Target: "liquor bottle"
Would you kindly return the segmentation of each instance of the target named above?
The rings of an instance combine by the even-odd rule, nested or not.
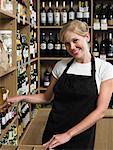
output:
[[[107,48],[107,57],[113,57],[113,46],[112,37],[112,33],[110,33],[112,32],[108,33],[108,41],[107,45],[108,43]]]
[[[76,14],[76,18],[81,21],[83,21],[84,13],[84,1],[79,0],[78,5],[78,10]]]
[[[54,12],[54,25],[60,25],[60,11],[58,5],[58,1],[56,1],[56,4]]]
[[[63,7],[61,11],[61,25],[65,24],[66,22],[67,24],[67,12],[65,4],[65,1],[63,1]]]
[[[36,85],[36,88],[34,89],[38,88],[38,69],[37,64],[34,64],[34,73]]]
[[[48,87],[50,83],[50,73],[48,69],[48,65],[47,64],[44,72],[43,85],[44,87]]]
[[[55,45],[54,43],[55,48],[55,52],[54,53],[55,56],[60,56],[61,48],[61,42],[60,42],[58,34],[56,34],[55,41]]]
[[[106,51],[107,47],[106,43],[107,37],[105,35],[105,38],[103,33],[102,36],[102,40],[100,44],[100,58],[104,60],[106,60]]]
[[[53,25],[53,9],[51,7],[51,1],[49,1],[49,9],[47,11],[47,24],[49,25]]]
[[[75,10],[73,8],[73,1],[71,1],[70,4],[70,8],[68,12],[68,21],[71,21],[75,19]]]
[[[40,49],[41,51],[40,50],[41,56],[47,56],[47,46],[46,37],[46,33],[44,32],[42,32],[41,37]]]
[[[89,5],[87,0],[85,0],[84,5],[84,9],[83,18],[85,19],[83,19],[89,26],[90,22],[90,18]]]
[[[101,8],[100,7],[100,3],[98,6],[95,2],[94,4],[94,13],[93,17],[94,19],[93,24],[94,22],[93,26],[94,30],[100,30],[100,26],[101,28],[100,23],[100,12]]]
[[[106,4],[105,6],[102,2],[101,5],[100,16],[101,30],[107,30],[107,22],[106,9]]]
[[[97,39],[97,35],[95,33],[93,44],[93,54],[95,57],[99,57],[99,44]]]
[[[61,54],[60,55],[64,57],[67,57],[68,53],[67,52],[66,47],[64,43],[61,43],[61,46],[62,48],[60,52]]]
[[[47,22],[47,18],[46,13],[47,15],[45,7],[45,2],[42,2],[42,7],[40,11],[40,24],[44,26],[45,26]]]
[[[113,26],[113,5],[112,7],[111,3],[109,3],[107,9],[107,15],[108,21],[108,25]]]
[[[49,34],[49,38],[47,44],[48,56],[53,56],[54,44],[53,37],[53,33],[51,31]]]

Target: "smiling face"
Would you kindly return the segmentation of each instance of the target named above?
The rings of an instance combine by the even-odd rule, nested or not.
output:
[[[82,36],[75,33],[71,31],[66,31],[68,32],[65,32],[64,38],[64,42],[67,50],[69,54],[75,58],[77,60],[81,59],[85,59],[85,58],[89,53],[89,49],[90,51],[89,46],[89,45],[88,43],[90,39],[90,36],[88,32],[84,35],[86,36]]]

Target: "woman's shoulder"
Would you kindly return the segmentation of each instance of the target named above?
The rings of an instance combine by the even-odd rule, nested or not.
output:
[[[95,56],[95,61],[96,65],[103,67],[109,66],[113,67],[113,65],[111,63],[104,60],[100,58],[96,57]]]
[[[97,74],[99,74],[101,78],[101,81],[107,80],[108,79],[113,78],[113,65],[111,63],[106,61],[99,58],[95,58],[95,61]]]

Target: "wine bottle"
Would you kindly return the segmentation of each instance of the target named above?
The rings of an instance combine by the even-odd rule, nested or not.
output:
[[[66,8],[65,4],[66,6],[65,1],[63,1],[63,7],[61,11],[61,25],[65,24],[66,22],[67,24],[67,12]]]
[[[56,1],[56,4],[54,12],[54,25],[60,25],[60,11],[58,5],[58,1]]]
[[[73,1],[71,1],[70,4],[70,8],[68,12],[68,21],[71,21],[75,19],[75,10],[73,8],[73,4],[74,6]]]
[[[54,47],[53,34],[51,31],[49,34],[49,38],[47,44],[48,56],[53,56]]]
[[[44,72],[44,74],[43,83],[44,87],[48,87],[50,83],[50,73],[48,69],[48,65],[47,64]]]
[[[108,33],[108,40],[107,53],[107,57],[113,57],[113,46],[112,37],[112,33],[110,33],[112,32]]]
[[[87,0],[85,0],[84,5],[84,10],[83,17],[85,22],[89,25],[90,23],[90,18],[89,5]]]
[[[49,1],[49,9],[47,11],[47,24],[49,25],[53,25],[53,9],[51,7],[51,1]]]
[[[100,58],[104,60],[106,60],[106,51],[107,47],[106,42],[107,38],[103,36],[105,35],[103,33],[102,36],[102,40],[100,44]]]
[[[40,54],[41,52],[41,56],[47,56],[47,46],[46,37],[46,33],[44,32],[42,32],[41,37],[40,50],[41,48]]]
[[[113,5],[112,7],[111,3],[109,3],[107,9],[107,15],[108,21],[108,25],[113,26]]]
[[[55,56],[60,56],[61,46],[61,42],[60,42],[58,34],[56,34],[55,42],[54,46],[55,44]]]
[[[106,9],[106,5],[105,5],[102,3],[101,5],[100,16],[101,30],[107,30],[107,22]]]
[[[97,35],[95,33],[93,44],[93,54],[95,57],[99,57],[99,44],[97,39]]]
[[[42,7],[40,11],[40,24],[44,26],[47,24],[47,15],[45,7],[45,2],[42,2]]]

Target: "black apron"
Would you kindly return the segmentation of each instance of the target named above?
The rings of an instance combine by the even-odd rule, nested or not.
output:
[[[64,132],[68,130],[77,124],[85,118],[90,113],[96,108],[98,94],[96,82],[95,77],[95,61],[93,56],[92,55],[91,62],[91,76],[78,75],[72,74],[68,74],[66,73],[69,68],[73,62],[75,60],[73,59],[68,63],[66,68],[61,76],[58,80],[54,87],[54,96],[52,109],[48,118],[47,124],[44,132],[42,142],[44,143],[48,141],[55,134],[63,133]],[[95,134],[96,124],[91,127],[85,131],[78,135],[74,137],[68,142],[59,146],[58,146],[54,149],[63,150],[88,150],[92,150],[94,146]]]

